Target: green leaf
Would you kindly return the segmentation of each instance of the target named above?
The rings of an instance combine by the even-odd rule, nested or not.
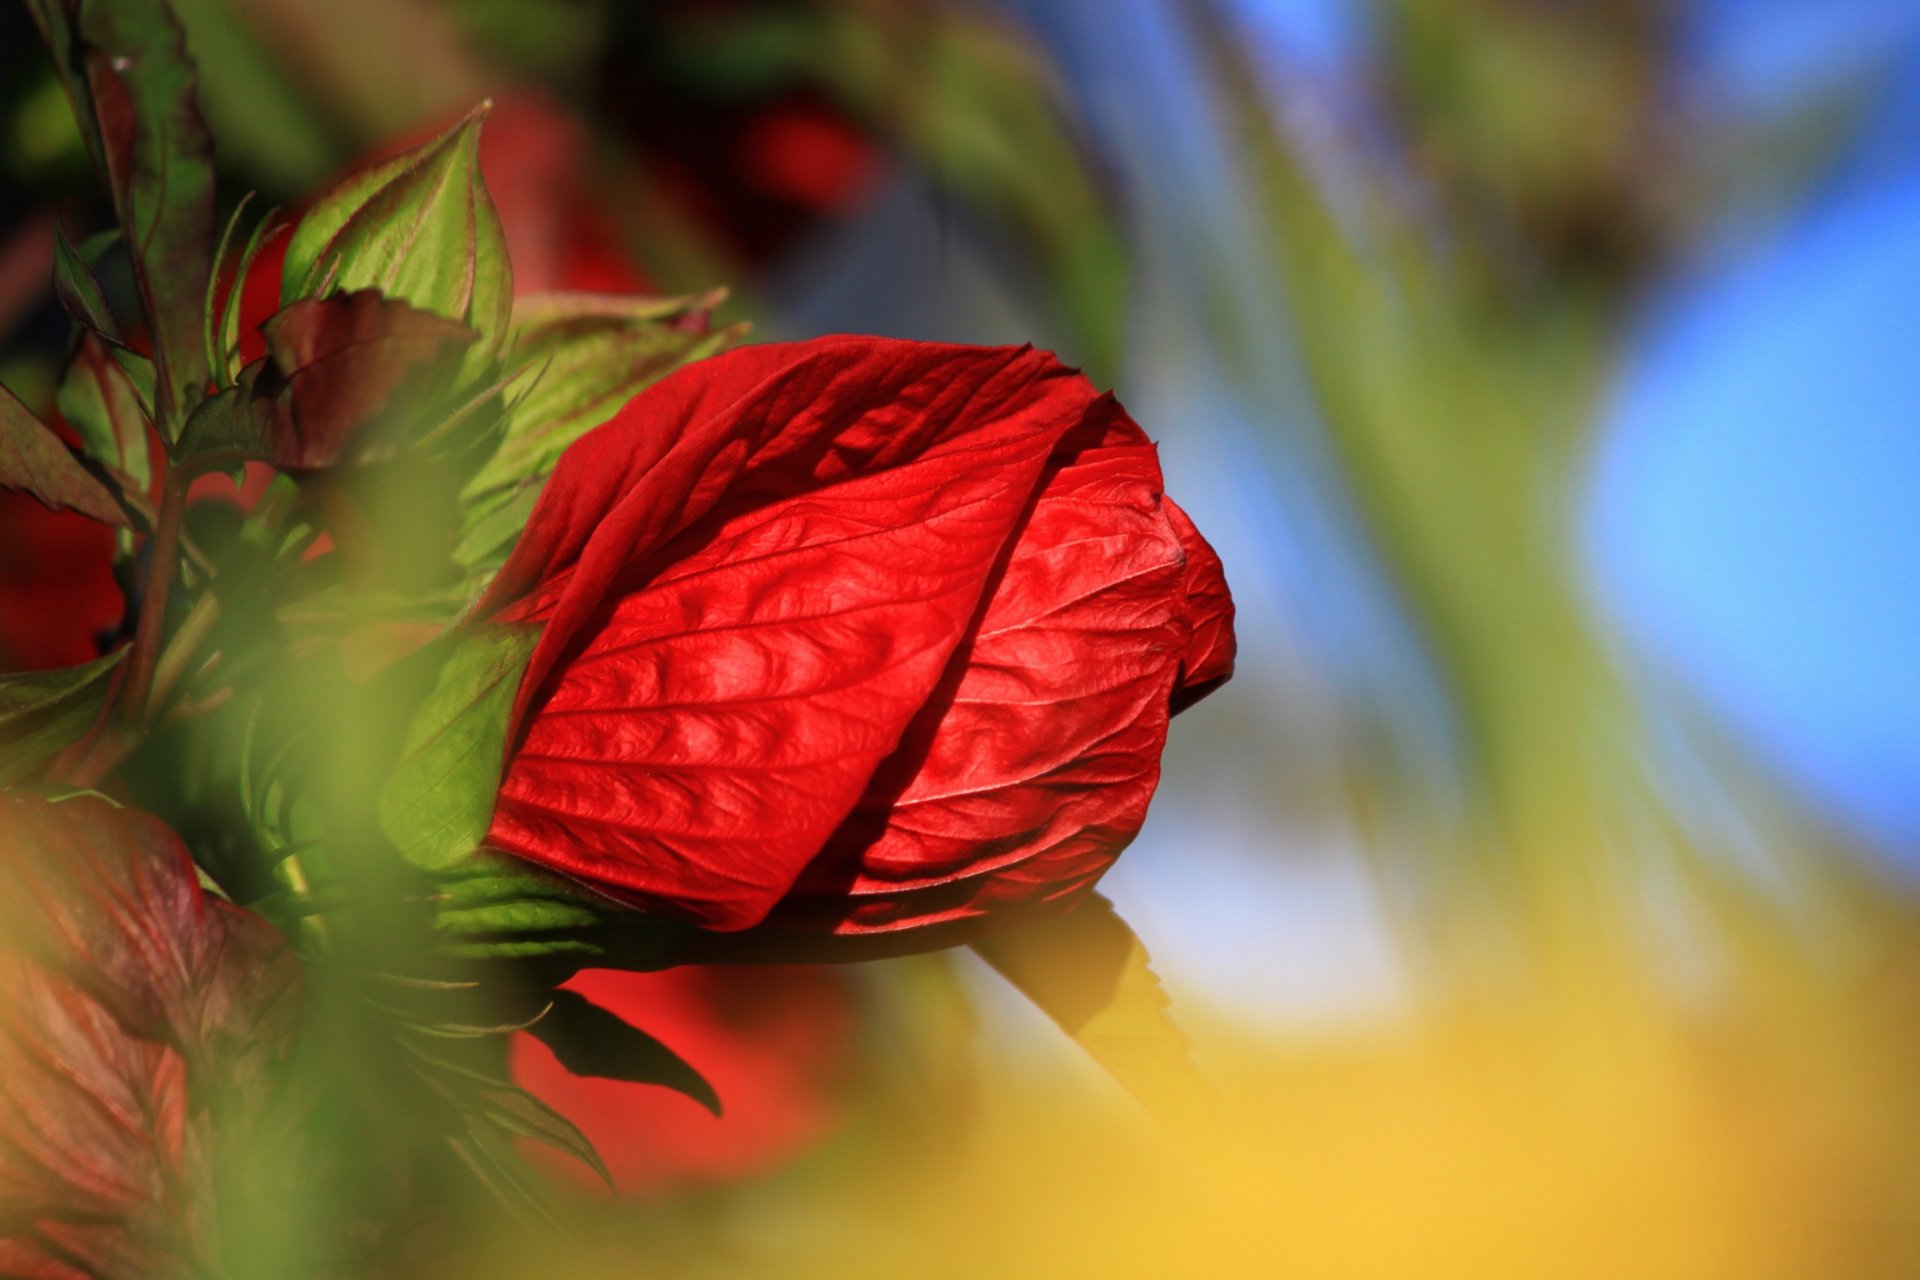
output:
[[[199,400],[208,377],[202,330],[204,287],[210,271],[217,222],[212,141],[195,99],[195,71],[181,29],[167,6],[154,0],[88,0],[80,9],[80,56],[102,158],[150,326],[160,377],[158,410],[164,429],[177,430],[176,418]]]
[[[254,225],[239,259],[218,325],[216,378],[229,385],[238,378],[241,367],[239,332],[246,282],[250,276],[258,255],[270,239],[285,230],[285,224],[276,222],[277,210],[271,210]]]
[[[439,670],[433,688],[408,725],[399,757],[378,800],[379,826],[406,861],[429,870],[445,868],[468,856],[485,837],[504,767],[506,736],[520,678],[538,637],[538,628],[489,624],[459,632]]]
[[[80,738],[98,715],[110,686],[107,678],[124,656],[122,649],[92,663],[53,671],[18,673],[0,676],[0,786],[11,785],[28,776],[45,761]]]
[[[475,1092],[475,1101],[480,1115],[504,1131],[545,1144],[585,1163],[611,1190],[615,1185],[599,1153],[588,1138],[567,1118],[532,1095],[514,1085],[503,1083],[491,1088],[482,1087]]]
[[[283,303],[347,290],[376,289],[386,296],[467,324],[482,335],[485,355],[493,354],[506,339],[512,304],[512,283],[504,233],[481,174],[478,153],[480,127],[487,108],[483,106],[437,140],[352,176],[316,204],[294,233],[283,272]]]
[[[148,421],[137,391],[124,369],[113,358],[107,343],[93,332],[84,332],[57,390],[61,414],[77,433],[91,457],[126,474],[139,492],[146,493],[151,479]]]
[[[31,413],[11,392],[0,385],[0,486],[23,489],[51,508],[73,510],[114,526],[131,527],[129,517],[106,485],[85,468],[53,430]]]
[[[1150,1109],[1166,1118],[1183,1121],[1201,1116],[1207,1111],[1211,1093],[1192,1063],[1186,1038],[1169,1016],[1169,1002],[1143,945],[1107,899],[1094,893],[1068,912],[1026,922],[975,942],[974,949],[1073,1038],[1114,1077]]]
[[[539,295],[517,303],[510,376],[517,393],[505,408],[502,438],[494,453],[467,484],[461,494],[463,526],[455,557],[478,577],[495,569],[523,529],[539,489],[564,450],[586,432],[610,419],[633,396],[686,364],[724,350],[745,334],[744,324],[707,331],[708,315],[725,293],[718,291],[703,295],[665,299],[569,294]]]
[[[661,1041],[573,991],[562,988],[551,992],[552,1005],[544,1017],[530,1026],[530,1031],[550,1048],[563,1066],[573,1074],[665,1086],[692,1098],[716,1116],[722,1115],[722,1100],[709,1082],[694,1068]]]
[[[507,409],[505,434],[495,454],[466,487],[470,498],[549,473],[561,452],[578,437],[608,419],[633,396],[683,365],[717,352],[737,341],[744,329],[732,327],[707,333],[704,320],[716,296],[678,300],[682,308],[662,314],[656,300],[634,299],[632,310],[620,305],[630,300],[607,298],[605,310],[584,310],[576,298],[566,300],[572,305],[534,305],[531,318],[516,320],[511,367],[526,384]]]
[[[56,227],[54,284],[56,295],[68,313],[78,324],[111,341],[120,342],[120,330],[102,289],[83,255],[68,241],[63,228]]]

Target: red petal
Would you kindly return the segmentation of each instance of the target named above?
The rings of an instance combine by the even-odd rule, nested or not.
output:
[[[961,921],[999,907],[1032,906],[1075,897],[1093,883],[1138,831],[1158,780],[1172,687],[1186,635],[1181,588],[1186,558],[1165,513],[1154,449],[1118,408],[1106,401],[1102,442],[1058,458],[973,635],[942,690],[918,717],[849,820],[768,923],[855,934]]]
[[[1235,661],[1234,607],[1219,557],[1180,508],[1168,498],[1164,507],[1186,555],[1187,568],[1184,583],[1188,637],[1182,663],[1181,676],[1173,694],[1172,711],[1176,714],[1209,694],[1231,676]]]
[[[531,591],[508,615],[547,623],[520,695],[543,697],[509,766],[489,840],[503,849],[717,929],[757,923],[847,815],[936,685],[965,634],[1055,444],[1086,412],[1085,382],[1040,352],[843,338],[741,350],[697,364],[659,384],[568,450],[486,604]]]

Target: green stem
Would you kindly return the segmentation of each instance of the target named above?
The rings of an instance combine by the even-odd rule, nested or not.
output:
[[[120,713],[123,721],[136,724],[146,721],[168,604],[177,573],[187,484],[191,477],[182,470],[174,470],[166,480],[149,559],[147,581],[131,651],[129,673],[121,694]]]

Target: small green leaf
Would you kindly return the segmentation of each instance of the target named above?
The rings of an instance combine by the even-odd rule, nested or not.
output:
[[[1169,1002],[1142,944],[1106,898],[1094,893],[1066,913],[1026,922],[975,942],[974,949],[1073,1038],[1112,1075],[1150,1109],[1170,1119],[1187,1120],[1205,1114],[1211,1093],[1191,1061],[1186,1038],[1168,1015]]]
[[[122,649],[90,664],[50,671],[19,673],[0,676],[0,786],[11,785],[28,776],[51,756],[81,738],[98,714],[108,691],[108,677],[124,656]]]
[[[539,635],[536,628],[491,624],[459,632],[439,671],[434,686],[408,725],[401,753],[378,800],[379,825],[405,860],[429,870],[444,868],[468,856],[485,837],[503,771],[507,731],[520,678]]]
[[[527,1178],[524,1167],[507,1138],[498,1128],[470,1112],[463,1119],[466,1132],[448,1136],[449,1146],[463,1161],[476,1178],[504,1207],[526,1221],[542,1224],[564,1235],[565,1227],[554,1214],[541,1189]]]
[[[73,510],[114,526],[129,527],[132,521],[106,485],[85,468],[53,430],[31,413],[12,393],[0,385],[0,486],[23,489],[51,508]]]
[[[58,387],[58,403],[62,415],[80,437],[89,456],[126,474],[144,494],[152,477],[147,416],[130,377],[110,353],[107,343],[93,332],[84,332]]]
[[[476,578],[491,574],[525,526],[540,488],[564,450],[586,432],[608,420],[635,395],[680,367],[725,349],[745,334],[744,324],[708,331],[709,311],[726,295],[719,289],[704,295],[664,299],[575,294],[537,295],[517,303],[509,375],[515,394],[505,408],[499,446],[461,492],[462,528],[454,557]]]
[[[240,256],[219,323],[218,352],[215,374],[223,383],[230,384],[237,380],[241,367],[239,332],[246,282],[250,276],[259,253],[270,239],[286,230],[285,224],[276,221],[277,210],[271,210],[255,224]]]
[[[160,379],[160,420],[167,430],[177,429],[177,417],[199,400],[208,377],[202,331],[203,289],[211,264],[216,225],[213,143],[195,98],[195,71],[181,29],[167,5],[147,0],[89,0],[80,10],[79,53],[102,158],[152,333]]]
[[[611,1190],[615,1185],[599,1153],[588,1139],[570,1120],[518,1086],[503,1083],[495,1087],[477,1089],[475,1099],[480,1115],[503,1130],[541,1143],[574,1157],[589,1167]]]
[[[685,299],[683,309],[663,314],[609,309],[600,312],[558,311],[516,324],[511,367],[526,383],[507,411],[504,438],[492,458],[467,486],[466,496],[474,497],[549,473],[562,451],[583,433],[603,423],[636,394],[682,366],[727,348],[745,332],[735,326],[708,333],[704,322],[711,299]]]
[[[68,241],[63,228],[56,228],[54,282],[56,295],[74,322],[115,343],[121,339],[118,324],[99,284],[83,255]]]
[[[483,353],[490,356],[506,338],[512,304],[511,270],[500,220],[482,179],[478,154],[479,133],[486,109],[484,105],[436,141],[351,177],[316,205],[296,230],[283,271],[283,302],[367,288],[469,326],[481,334]]]
[[[710,1083],[694,1068],[661,1041],[573,991],[563,988],[552,991],[552,1008],[529,1029],[551,1049],[561,1064],[572,1074],[665,1086],[694,1099],[716,1116],[722,1113],[721,1099]]]

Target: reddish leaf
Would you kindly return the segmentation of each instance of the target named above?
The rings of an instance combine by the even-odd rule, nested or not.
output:
[[[741,350],[696,364],[658,384],[568,450],[482,607],[546,625],[521,689],[521,712],[539,695],[505,779],[489,842],[537,862],[718,929],[758,923],[853,808],[960,648],[1055,445],[1087,410],[1085,383],[1042,352],[842,338]]]
[[[233,1136],[259,1119],[290,1043],[295,1015],[295,971],[278,935],[257,917],[203,897],[184,847],[160,822],[94,797],[51,802],[19,793],[0,794],[0,874],[9,886],[0,946],[0,1272],[58,1276],[208,1274],[215,1255],[213,1185],[231,1153]]]
[[[154,350],[162,372],[159,407],[164,421],[190,408],[202,393],[208,375],[203,334],[204,293],[217,233],[212,139],[196,102],[196,75],[181,29],[167,6],[146,0],[90,0],[79,12],[80,56],[98,130],[102,157],[153,336]]]
[[[26,491],[51,508],[75,511],[108,524],[129,528],[130,519],[104,483],[87,470],[51,429],[31,413],[11,392],[0,386],[0,485]]]
[[[403,423],[426,409],[444,384],[450,357],[473,341],[474,332],[457,323],[367,290],[294,302],[262,325],[268,355],[244,369],[236,385],[206,402],[190,421],[182,442],[183,453],[233,450],[288,471],[322,470],[347,460],[366,461],[382,454],[381,423]]]
[[[143,493],[152,473],[149,422],[134,385],[98,335],[84,331],[59,387],[58,400],[62,416],[75,429],[92,457],[125,473]]]
[[[442,360],[474,340],[472,329],[369,290],[295,302],[264,325],[271,377],[260,380],[260,394],[272,394],[276,402],[267,434],[267,460],[285,470],[320,469],[336,463],[355,436],[386,416],[397,416],[437,374]]]

